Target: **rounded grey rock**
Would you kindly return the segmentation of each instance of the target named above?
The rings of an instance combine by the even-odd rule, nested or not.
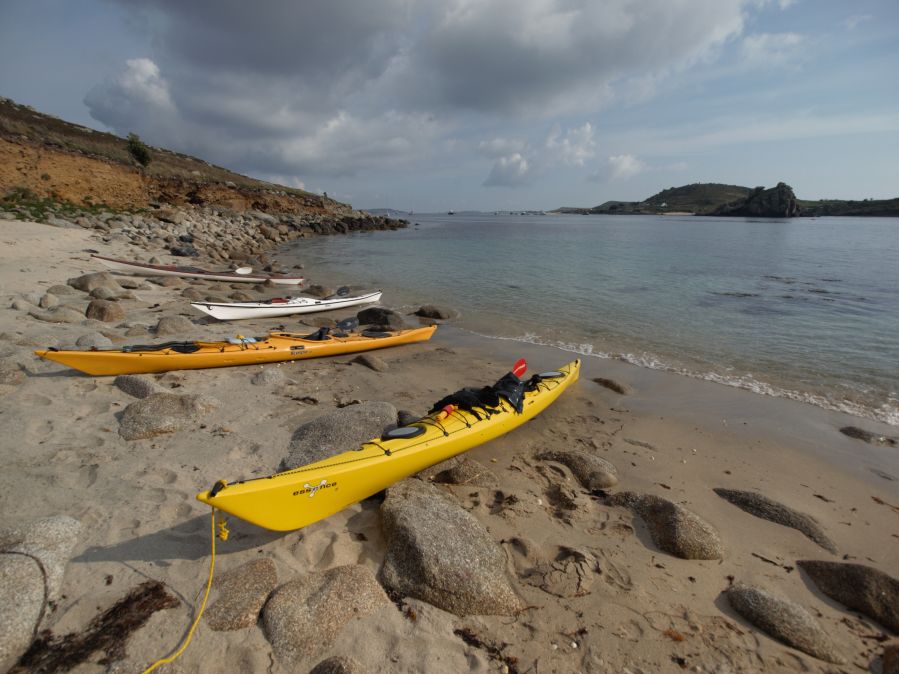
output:
[[[293,434],[288,451],[288,455],[280,464],[279,471],[288,470],[358,447],[362,443],[381,435],[387,430],[395,426],[397,415],[396,407],[386,402],[365,402],[337,409],[316,418],[298,428]]]
[[[845,663],[845,659],[839,654],[828,635],[806,609],[791,601],[774,595],[760,588],[741,584],[737,584],[726,591],[727,598],[733,609],[752,624],[776,639],[811,656],[836,664]]]
[[[417,479],[407,479],[389,488],[381,509],[382,525],[387,541],[387,551],[379,576],[382,583],[398,595],[417,598],[457,615],[509,615],[521,608],[521,602],[514,592],[505,573],[506,559],[505,554],[485,529],[473,516],[443,494],[437,487]]]
[[[622,492],[605,499],[608,506],[621,506],[629,508],[643,520],[655,545],[665,552],[684,559],[710,560],[723,558],[724,552],[723,545],[716,529],[687,508],[657,496],[632,492]]]

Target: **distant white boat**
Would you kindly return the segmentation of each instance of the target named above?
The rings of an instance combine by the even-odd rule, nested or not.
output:
[[[95,254],[91,256],[113,271],[141,276],[169,276],[231,282],[263,283],[270,280],[273,284],[288,285],[300,285],[305,281],[304,277],[295,277],[254,273],[251,267],[242,267],[232,271],[210,271],[190,266],[166,265],[157,265],[111,258]]]
[[[379,290],[374,292],[356,296],[348,296],[345,291],[325,298],[302,297],[278,298],[257,302],[218,303],[214,302],[192,302],[190,306],[219,320],[237,320],[274,317],[321,312],[376,302],[380,300],[382,292]]]

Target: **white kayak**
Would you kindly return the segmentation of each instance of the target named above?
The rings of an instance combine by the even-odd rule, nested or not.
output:
[[[304,278],[279,275],[253,273],[251,268],[245,267],[232,271],[210,271],[190,266],[166,265],[157,265],[111,258],[95,254],[91,256],[113,271],[142,276],[171,276],[230,282],[240,282],[263,283],[270,280],[273,284],[286,285],[299,285],[304,282]]]
[[[290,315],[311,313],[339,309],[364,304],[378,302],[382,294],[381,290],[363,295],[352,296],[338,294],[325,298],[304,297],[278,298],[257,302],[216,303],[212,302],[192,302],[191,306],[219,320],[234,320],[277,317]]]

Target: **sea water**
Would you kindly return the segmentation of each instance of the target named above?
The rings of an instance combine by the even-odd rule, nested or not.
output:
[[[350,283],[384,290],[383,304],[409,312],[428,302],[460,311],[459,326],[493,338],[545,344],[585,355],[622,359],[641,366],[676,372],[770,395],[783,396],[899,426],[899,218],[746,219],[681,216],[610,216],[458,214],[415,216],[409,229],[317,238],[296,243],[287,256],[308,264],[330,283]]]

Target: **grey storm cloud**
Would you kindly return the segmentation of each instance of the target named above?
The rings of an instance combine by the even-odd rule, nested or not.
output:
[[[119,76],[96,85],[84,98],[92,116],[120,133],[136,131],[152,143],[169,146],[255,173],[338,175],[375,167],[392,169],[431,157],[438,161],[472,117],[500,132],[510,119],[547,119],[561,111],[590,116],[614,93],[615,83],[688,65],[742,30],[742,6],[757,0],[563,0],[453,0],[327,0],[246,2],[242,0],[109,0],[133,11],[134,23],[150,34],[151,53],[125,55]],[[541,157],[511,154],[498,158],[487,184],[523,184]],[[462,138],[475,156],[479,139]]]

